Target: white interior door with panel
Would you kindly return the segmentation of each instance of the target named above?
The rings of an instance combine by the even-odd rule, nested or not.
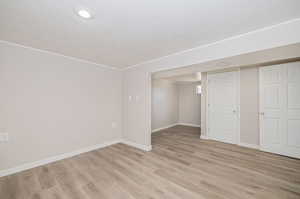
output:
[[[262,150],[274,153],[300,158],[300,62],[296,62],[294,63],[290,63],[264,67],[260,68],[260,144]]]
[[[223,142],[237,144],[239,139],[239,81],[238,70],[233,72],[228,72],[212,74],[208,74],[208,102],[207,106],[208,110],[208,134],[209,138]]]
[[[285,155],[291,156],[293,157],[300,158],[300,62],[297,62],[286,64],[284,69],[287,74],[287,79],[285,83],[286,90],[285,90],[287,98],[285,100],[285,113],[286,119],[284,122],[284,131],[287,133],[284,133],[285,153]]]
[[[283,109],[282,111],[283,102],[282,97],[283,93],[283,89],[282,85],[283,79],[282,75],[283,73],[281,65],[272,66],[264,67],[260,68],[260,132],[261,130],[260,137],[260,145],[263,150],[273,152],[278,151],[282,144],[282,139],[281,134],[283,127]]]

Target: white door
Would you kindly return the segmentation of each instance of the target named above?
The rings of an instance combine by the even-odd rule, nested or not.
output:
[[[264,67],[260,68],[260,141],[261,149],[269,152],[300,158],[300,62],[291,63]]]
[[[281,134],[283,126],[282,119],[283,121],[283,109],[282,111],[283,103],[283,98],[281,97],[283,94],[283,86],[282,88],[283,76],[282,78],[283,73],[281,65],[272,66],[264,67],[260,68],[260,132],[261,130],[260,137],[260,144],[263,150],[270,151],[277,151],[282,144],[282,139]]]
[[[230,72],[212,74],[208,74],[208,130],[208,134],[209,138],[220,141],[228,143],[237,144],[239,137],[239,101],[238,92],[239,86],[238,71]]]

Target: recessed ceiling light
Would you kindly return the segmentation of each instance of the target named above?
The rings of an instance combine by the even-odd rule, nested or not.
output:
[[[77,14],[81,17],[87,19],[91,18],[92,16],[90,12],[88,10],[84,9],[81,9],[77,11]]]

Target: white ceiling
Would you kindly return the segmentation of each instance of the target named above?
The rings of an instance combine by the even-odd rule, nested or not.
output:
[[[122,68],[126,67],[212,42],[296,18],[300,18],[300,0],[294,0],[198,0],[78,0],[1,0],[0,5],[0,40],[5,40],[32,47],[51,51],[101,64]],[[79,6],[82,6],[92,10],[94,18],[90,20],[85,20],[78,17],[73,10]]]

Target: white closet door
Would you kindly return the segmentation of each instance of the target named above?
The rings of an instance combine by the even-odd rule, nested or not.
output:
[[[229,143],[237,144],[238,142],[239,121],[238,117],[238,72],[230,72],[211,74],[208,75],[208,134],[210,138],[216,140]]]
[[[285,155],[300,158],[300,62],[294,62],[296,63],[285,64],[285,70],[287,71],[286,92],[287,97],[285,103],[285,114],[286,118],[284,122],[284,132]]]
[[[271,152],[277,151],[282,145],[283,138],[281,134],[283,127],[283,109],[282,111],[283,99],[282,97],[283,93],[283,88],[282,84],[283,80],[283,71],[281,65],[272,66],[264,67],[260,68],[260,132],[261,130],[260,137],[260,144],[263,150]]]
[[[266,151],[289,156],[293,157],[300,158],[300,62],[291,63],[260,68],[260,119],[261,149]]]

